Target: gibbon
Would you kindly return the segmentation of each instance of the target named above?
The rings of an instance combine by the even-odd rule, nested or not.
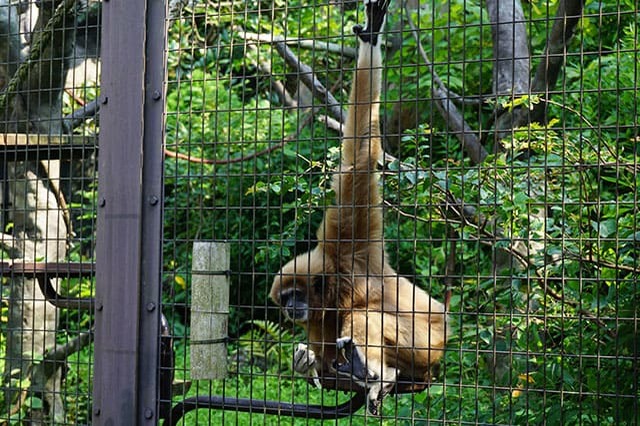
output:
[[[288,319],[301,325],[306,330],[309,344],[300,344],[294,356],[294,369],[326,387],[348,389],[357,386],[367,390],[367,410],[375,415],[385,395],[391,391],[399,380],[426,383],[431,380],[431,369],[441,358],[446,341],[446,307],[396,272],[388,263],[383,241],[383,223],[382,200],[376,168],[383,153],[379,125],[382,56],[379,35],[384,23],[388,0],[364,0],[367,18],[365,26],[357,25],[352,29],[359,39],[359,51],[342,143],[340,170],[333,176],[332,185],[336,199],[335,204],[326,209],[323,221],[317,232],[318,244],[314,249],[291,260],[278,272],[269,294]]]

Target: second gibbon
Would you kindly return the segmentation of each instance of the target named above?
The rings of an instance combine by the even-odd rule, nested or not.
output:
[[[282,309],[286,317],[304,327],[308,336],[308,345],[300,344],[294,356],[294,370],[313,378],[318,384],[330,377],[345,377],[368,391],[367,406],[370,413],[377,413],[382,400],[400,379],[415,382],[430,382],[432,366],[441,358],[446,341],[446,307],[396,272],[388,263],[383,241],[383,216],[377,166],[383,154],[379,126],[379,112],[382,58],[379,35],[384,23],[388,0],[365,0],[367,21],[365,26],[354,26],[354,32],[359,40],[359,51],[342,143],[340,170],[333,176],[332,187],[336,195],[336,204],[326,209],[323,221],[317,232],[318,244],[314,249],[291,260],[278,272],[269,295]]]

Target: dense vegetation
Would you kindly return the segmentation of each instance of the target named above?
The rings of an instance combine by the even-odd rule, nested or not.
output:
[[[449,89],[467,99],[459,105],[467,123],[480,134],[489,152],[493,152],[491,129],[497,112],[546,103],[549,121],[519,128],[479,165],[473,164],[437,109],[430,91],[435,79],[418,52],[418,44],[400,18],[400,2],[392,3],[388,25],[383,120],[388,152],[395,157],[383,168],[387,248],[396,269],[440,299],[451,290],[451,337],[438,382],[423,393],[387,398],[382,423],[585,424],[607,425],[640,423],[638,308],[640,264],[640,230],[638,156],[639,21],[635,1],[585,2],[584,16],[568,49],[565,66],[553,93],[516,98],[492,97],[492,31],[482,1],[454,0],[445,4],[429,3],[411,14],[435,72]],[[170,23],[168,60],[167,151],[165,178],[164,310],[175,338],[177,380],[189,380],[189,303],[191,242],[198,240],[226,240],[231,248],[230,375],[225,381],[193,383],[187,395],[203,394],[331,405],[347,400],[350,395],[314,389],[291,372],[293,345],[306,337],[284,321],[266,296],[275,272],[291,257],[312,247],[323,206],[332,201],[328,183],[339,157],[339,132],[320,118],[329,112],[316,98],[313,109],[286,101],[276,86],[284,82],[292,95],[298,79],[271,42],[256,42],[251,34],[272,35],[301,41],[288,46],[341,102],[346,102],[354,62],[347,49],[356,47],[350,28],[364,18],[356,2],[310,4],[301,1],[217,2],[202,0],[183,7]],[[90,345],[68,359],[65,399],[69,422],[90,422],[90,375],[92,355]],[[72,261],[90,260],[91,231],[95,224],[95,187],[76,188],[70,204],[81,240],[70,255]],[[524,5],[533,68],[539,63],[558,1],[535,0]],[[188,415],[186,424],[257,421],[275,425],[291,419],[202,410]],[[61,312],[59,342],[92,326],[91,315],[66,309]],[[91,295],[90,280],[64,282],[65,293]],[[390,134],[398,112],[408,124],[401,135]],[[345,47],[345,54],[323,50],[325,41]],[[344,424],[375,422],[360,412]],[[3,287],[2,324],[7,322],[7,290]],[[36,408],[43,403],[34,396],[24,405]],[[28,389],[29,382],[10,383]],[[69,113],[75,107],[66,99]]]
[[[638,421],[638,284],[640,233],[638,202],[638,18],[632,0],[611,3],[588,1],[554,94],[513,99],[490,98],[463,108],[465,120],[475,129],[490,129],[495,111],[543,102],[547,103],[549,121],[518,129],[503,143],[504,149],[477,165],[470,162],[429,99],[433,77],[417,52],[417,44],[408,31],[389,35],[396,43],[386,56],[384,115],[390,118],[397,104],[418,105],[414,123],[401,138],[401,149],[390,149],[399,159],[387,164],[384,173],[388,250],[399,270],[438,298],[451,289],[452,333],[439,384],[424,393],[385,401],[386,422],[420,420],[514,424],[630,424]],[[166,162],[165,308],[178,339],[180,367],[187,367],[186,338],[190,241],[200,239],[228,240],[232,248],[232,313],[230,327],[235,372],[225,383],[199,384],[190,391],[304,402],[335,402],[334,393],[309,389],[304,381],[292,377],[290,362],[293,342],[304,336],[278,320],[278,312],[266,299],[273,273],[288,259],[311,246],[324,204],[331,200],[326,181],[337,160],[339,135],[305,111],[289,107],[273,88],[273,81],[286,81],[292,72],[271,44],[247,41],[243,31],[356,46],[349,28],[363,18],[353,4],[335,5],[275,1],[252,3],[211,3],[184,10],[184,18],[171,25],[167,130],[168,150],[192,156],[192,161],[170,157]],[[442,5],[429,4],[413,16],[436,72],[451,91],[476,99],[492,92],[491,29],[480,1],[455,1]],[[351,57],[290,45],[292,49],[338,99],[345,100],[353,65]],[[534,67],[544,49],[556,2],[533,1],[524,6]],[[387,28],[401,29],[399,3],[393,4]],[[235,419],[235,413],[200,413],[199,418]],[[458,202],[467,214],[455,215],[446,207]],[[319,102],[315,115],[326,113]]]

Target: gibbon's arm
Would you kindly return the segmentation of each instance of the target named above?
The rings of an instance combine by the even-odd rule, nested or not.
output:
[[[375,7],[383,9],[383,14],[369,14],[372,2],[365,2],[367,9],[367,22],[365,28],[356,25],[353,29],[359,40],[359,50],[356,70],[349,99],[349,106],[342,144],[340,171],[334,175],[332,185],[336,195],[336,205],[327,209],[323,226],[318,230],[318,240],[325,245],[324,250],[339,260],[339,269],[346,268],[355,272],[364,272],[365,265],[355,265],[351,263],[354,259],[363,260],[367,259],[366,252],[379,254],[383,252],[382,243],[382,218],[381,197],[378,185],[377,163],[382,154],[379,120],[379,114],[382,67],[381,49],[378,36],[383,24],[388,0],[381,0]]]

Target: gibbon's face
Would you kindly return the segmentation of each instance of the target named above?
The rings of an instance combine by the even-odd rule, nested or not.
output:
[[[301,255],[288,262],[278,273],[273,283],[270,294],[271,299],[282,308],[283,312],[288,319],[297,323],[304,323],[310,320],[313,312],[319,312],[324,300],[323,295],[325,291],[324,284],[326,269],[323,263],[323,253],[316,250]]]

